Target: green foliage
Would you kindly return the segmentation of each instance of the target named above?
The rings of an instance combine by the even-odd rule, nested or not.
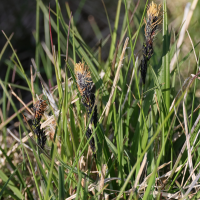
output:
[[[191,183],[195,183],[194,177],[190,178],[191,170],[195,169],[194,174],[199,173],[199,125],[200,118],[199,112],[196,108],[199,103],[196,93],[199,89],[198,80],[200,73],[198,68],[199,63],[195,64],[194,76],[189,75],[187,81],[181,81],[181,68],[199,44],[197,43],[191,51],[186,52],[182,59],[178,59],[174,70],[170,73],[170,62],[176,51],[176,45],[180,32],[176,36],[175,41],[171,42],[172,33],[168,28],[168,16],[166,0],[163,4],[163,34],[158,32],[157,41],[153,41],[155,46],[153,56],[148,63],[146,83],[142,84],[140,73],[140,53],[137,55],[137,48],[142,46],[141,38],[145,39],[143,28],[144,21],[150,2],[147,1],[145,5],[140,4],[143,10],[142,14],[138,8],[133,13],[134,2],[118,0],[113,30],[110,24],[109,14],[103,1],[111,37],[101,38],[98,49],[89,47],[79,33],[77,20],[85,1],[81,1],[79,8],[75,15],[71,15],[70,7],[66,3],[66,11],[61,10],[58,0],[56,0],[56,11],[48,10],[41,0],[36,0],[36,27],[35,38],[36,42],[35,67],[39,81],[33,81],[25,71],[11,42],[13,35],[9,37],[3,32],[7,41],[0,53],[0,61],[6,49],[10,47],[14,53],[5,63],[8,67],[5,79],[0,81],[4,93],[0,102],[2,106],[2,114],[0,130],[3,135],[4,148],[0,145],[3,158],[10,168],[6,168],[5,164],[0,165],[0,198],[24,199],[26,195],[30,199],[66,199],[73,195],[75,199],[103,199],[103,195],[109,195],[109,199],[159,199],[163,190],[171,195],[179,191],[179,195],[186,193]],[[29,91],[35,99],[33,87],[38,95],[43,93],[43,97],[49,101],[49,112],[45,112],[42,121],[43,129],[47,135],[47,143],[44,150],[38,146],[28,128],[22,119],[21,112],[25,109],[18,110],[8,90],[8,78],[15,65],[17,67],[16,71],[26,82],[28,87],[12,84],[11,87]],[[79,61],[87,63],[96,89],[94,93],[98,112],[98,122],[96,126],[90,124],[94,108],[88,117],[87,112],[82,103],[80,94],[77,89],[74,66]],[[15,145],[7,146],[6,137],[9,130],[8,123],[17,117],[18,131],[23,130],[23,138],[18,139],[17,148],[11,149]],[[44,25],[45,43],[40,43],[39,32],[39,20],[40,16],[44,17]],[[41,63],[43,64],[45,75],[55,87],[51,91],[41,76]],[[13,152],[23,152],[23,158],[20,165],[13,162]],[[109,42],[109,49],[106,61],[101,59],[101,53]],[[94,136],[95,140],[96,158],[90,149],[89,142]],[[103,37],[97,24],[92,24],[96,38]],[[6,107],[9,101],[15,114],[9,117]],[[93,131],[89,140],[86,136],[88,127]],[[70,25],[66,23],[63,16],[64,11],[68,16]],[[125,37],[129,38],[128,48],[124,45]],[[122,26],[118,26],[120,17],[124,17]],[[52,34],[56,34],[58,41],[52,41]],[[191,191],[192,198],[199,198],[199,191],[193,196]],[[130,20],[130,12],[133,14],[134,24]],[[40,83],[43,88],[42,92],[37,88]],[[66,60],[61,55],[68,53]],[[182,108],[183,101],[186,107],[186,111]],[[189,160],[190,151],[193,158]],[[193,147],[188,151],[187,146]],[[104,77],[99,76],[104,72]],[[120,37],[120,43],[116,43]],[[57,78],[55,83],[53,77]],[[176,84],[178,79],[180,84]]]

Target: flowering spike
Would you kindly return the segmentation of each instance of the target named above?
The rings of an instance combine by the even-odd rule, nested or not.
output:
[[[91,92],[93,84],[90,72],[88,66],[83,63],[80,62],[75,64],[75,69],[74,67],[76,77],[77,85],[79,91],[82,97],[84,95],[89,96]]]
[[[161,7],[160,3],[159,5],[155,4],[152,0],[152,3],[148,6],[147,15],[147,20],[145,22],[146,26],[145,27],[145,33],[146,41],[148,41],[153,40],[153,39],[156,35],[156,31],[159,23],[160,24],[162,21],[162,15],[160,9],[161,11]]]
[[[40,121],[42,116],[43,115],[45,110],[46,110],[47,105],[46,100],[41,99],[39,100],[35,103],[33,107],[33,110],[35,113],[34,119],[35,118]]]
[[[47,105],[46,100],[41,99],[39,100],[35,103],[33,107],[33,111],[35,112],[34,119],[32,121],[32,125],[34,133],[37,135],[38,144],[43,150],[47,139],[45,133],[43,129],[41,129],[41,126],[40,121],[44,112],[46,109]]]
[[[84,106],[85,106],[87,113],[89,119],[91,114],[92,114],[91,120],[90,123],[91,124],[93,123],[96,128],[97,122],[97,107],[95,104],[95,96],[92,91],[93,87],[93,83],[92,81],[91,74],[87,65],[85,65],[84,61],[83,63],[79,62],[80,63],[76,63],[74,69],[76,78],[77,86],[78,89],[81,95],[81,101]],[[95,151],[95,141],[93,137],[92,137],[89,143],[91,148],[94,153]],[[92,132],[89,125],[86,134],[87,139],[89,139],[92,134]],[[93,114],[92,113],[93,110]]]
[[[147,71],[147,62],[149,61],[153,54],[153,41],[157,33],[158,25],[163,22],[162,21],[161,7],[160,3],[159,5],[155,4],[152,0],[152,2],[148,7],[147,13],[147,17],[146,21],[144,18],[145,24],[145,35],[146,41],[143,45],[143,58],[141,61],[141,75],[143,83],[144,85]]]

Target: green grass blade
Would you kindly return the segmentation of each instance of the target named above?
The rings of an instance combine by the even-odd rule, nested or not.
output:
[[[48,200],[49,198],[49,194],[48,196],[49,192],[49,191],[51,187],[51,181],[53,173],[53,169],[55,160],[56,150],[54,146],[53,150],[52,154],[54,154],[52,156],[51,165],[48,178],[46,190],[44,200]]]
[[[166,91],[164,96],[165,98],[165,102],[167,110],[168,111],[169,111],[170,105],[170,74],[169,51],[169,40],[168,27],[167,10],[166,0],[164,0],[163,7],[163,13],[164,11],[163,18],[163,36],[164,40],[163,45],[163,66],[165,73],[165,84],[164,86]]]
[[[39,71],[40,68],[39,61],[40,56],[39,58],[39,26],[40,28],[39,24],[40,18],[40,12],[39,3],[40,2],[36,1],[36,38],[35,36],[36,43],[35,58],[36,65]]]
[[[102,4],[103,4],[106,15],[106,16],[108,23],[109,28],[111,37],[111,41],[112,39],[112,31],[109,18],[106,7],[104,1],[105,0],[102,0]]]
[[[0,148],[1,151],[5,157],[7,161],[11,167],[14,171],[17,169],[16,176],[17,174],[18,179],[22,185],[24,187],[22,188],[27,188],[27,192],[29,199],[33,199],[32,200],[34,199],[29,189],[26,184],[25,180],[24,180],[22,175],[20,171],[19,172],[18,168],[16,168],[12,162],[13,161],[9,158],[11,157],[8,157],[4,150],[1,148],[1,145]]]
[[[4,191],[6,188],[9,182],[15,174],[16,173],[18,169],[16,168],[15,170],[8,179],[2,188],[0,192],[0,198],[1,198],[4,192]],[[1,173],[2,173],[0,170],[0,175],[1,177]],[[2,175],[5,176],[7,175]]]
[[[23,130],[26,131],[26,129],[22,120],[15,105],[13,101],[8,93],[8,92],[5,87],[1,79],[0,80],[0,85],[1,85],[3,90],[4,90],[5,93],[13,108],[15,112],[16,114],[17,112],[17,116],[19,121],[22,126]]]
[[[15,188],[15,184],[10,180],[12,178],[12,174],[9,179],[8,177],[7,177],[5,173],[1,170],[0,171],[0,177],[2,181],[6,182],[5,185],[6,187],[6,184],[8,188],[9,187],[18,198],[23,199],[23,196],[19,189],[16,187]],[[15,173],[17,169],[13,172],[14,173]],[[1,193],[0,191],[0,195],[1,197]]]
[[[79,171],[78,178],[77,191],[77,195],[75,199],[76,200],[81,199],[80,193],[81,187],[82,175]]]
[[[59,17],[60,7],[58,1],[59,0],[56,0],[56,6],[57,20],[57,35],[58,49],[58,69],[60,80],[61,78],[61,69],[60,71],[61,67],[61,58],[60,53],[61,55],[60,48],[60,34],[59,21]]]
[[[141,154],[140,156],[137,160],[137,161],[131,170],[125,182],[120,191],[120,192],[117,197],[116,200],[119,200],[121,196],[125,190],[126,187],[128,183],[136,169],[136,167],[140,164],[142,160],[144,155],[152,144],[162,129],[162,128],[167,121],[168,121],[172,114],[173,114],[174,110],[171,110],[166,117],[162,122],[159,127],[158,127],[156,132],[147,145],[145,149]],[[180,102],[182,99],[184,95],[184,92],[176,103],[175,106],[176,108],[180,103]]]
[[[63,166],[58,166],[58,175],[59,185],[58,189],[59,191],[59,200],[64,200],[65,198],[65,191],[64,187],[65,189],[64,182],[64,173]]]
[[[36,186],[37,191],[40,199],[42,199],[42,197],[38,183],[35,173],[33,168],[32,163],[29,156],[27,151],[26,148],[24,148],[26,152],[27,158],[28,158],[32,173]]]
[[[12,33],[5,44],[1,51],[0,56],[0,61],[9,43],[8,40],[9,42],[12,38],[14,34],[15,33]]]
[[[31,86],[30,82],[27,77],[25,73],[21,63],[16,53],[16,52],[13,47],[10,41],[10,40],[4,32],[5,31],[2,31],[8,42],[16,58],[19,65],[19,67],[25,77],[25,78],[31,92]]]
[[[108,62],[111,62],[114,54],[115,48],[116,43],[117,33],[118,26],[120,13],[122,0],[118,0],[117,10],[116,14],[115,19],[114,29],[112,35],[112,40],[111,42],[109,55]]]

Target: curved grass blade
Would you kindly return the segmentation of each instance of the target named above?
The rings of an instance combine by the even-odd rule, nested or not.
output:
[[[5,173],[1,170],[0,171],[0,177],[2,181],[6,182],[4,185],[3,189],[2,190],[0,193],[0,198],[3,193],[3,190],[7,187],[5,186],[9,187],[18,198],[23,199],[23,196],[21,192],[20,191],[11,180],[12,177],[18,169],[16,168],[15,170],[9,178],[7,177]]]

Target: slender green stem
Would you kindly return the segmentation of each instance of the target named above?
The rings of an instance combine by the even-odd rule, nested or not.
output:
[[[109,57],[108,60],[109,62],[112,61],[113,56],[115,49],[116,40],[117,36],[117,32],[119,20],[120,13],[122,0],[118,0],[117,10],[116,14],[115,21],[114,29],[112,35],[112,39],[110,47]]]
[[[36,39],[35,37],[36,41],[36,45],[35,56],[35,61],[38,71],[40,67],[39,62],[39,28],[40,16],[40,12],[39,1],[37,0],[36,3]]]

